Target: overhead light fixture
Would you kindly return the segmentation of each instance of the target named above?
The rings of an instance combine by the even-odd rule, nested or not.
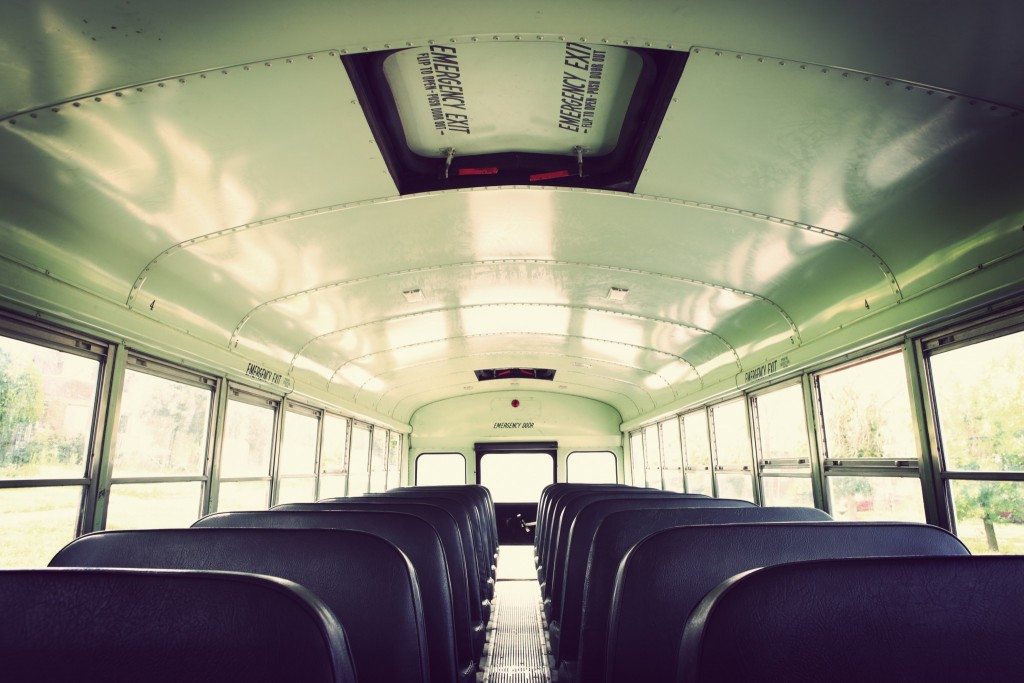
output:
[[[625,300],[629,292],[628,288],[612,286],[608,292],[607,298],[612,301],[621,302]]]
[[[424,296],[422,290],[418,288],[413,289],[405,290],[402,293],[406,301],[412,303],[417,302],[421,302],[424,300]]]

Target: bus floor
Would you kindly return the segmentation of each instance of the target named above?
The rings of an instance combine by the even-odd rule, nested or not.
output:
[[[494,605],[480,679],[484,683],[549,683],[552,679],[549,667],[549,650],[544,631],[540,599],[540,591],[532,561],[533,546],[503,546],[500,551],[495,592]]]

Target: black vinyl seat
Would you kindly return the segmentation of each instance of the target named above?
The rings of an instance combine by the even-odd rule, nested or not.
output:
[[[680,643],[686,619],[679,615],[689,615],[705,595],[731,576],[758,567],[808,560],[865,557],[952,556],[969,554],[961,542],[945,530],[921,524],[834,522],[809,523],[736,524],[680,527],[655,533],[633,547],[622,562],[617,575],[608,630],[605,681],[672,681],[676,677]]]
[[[475,583],[480,597],[480,603],[484,612],[484,623],[489,616],[493,585],[481,571],[480,558],[483,551],[477,552],[477,533],[472,518],[463,503],[446,497],[430,496],[419,496],[415,498],[396,496],[361,496],[353,498],[343,497],[324,499],[318,501],[317,505],[331,504],[350,505],[355,504],[389,506],[400,504],[412,504],[431,505],[442,509],[454,518],[460,533],[467,564],[467,572],[473,573],[474,578],[470,580]],[[283,506],[276,506],[272,509],[283,509]]]
[[[476,669],[468,605],[463,603],[461,612],[456,616],[445,555],[439,536],[429,523],[411,514],[386,511],[274,511],[214,513],[195,522],[192,528],[296,528],[339,529],[361,531],[379,536],[393,544],[407,556],[415,570],[423,606],[432,681],[474,681]]]
[[[568,659],[574,660],[576,656],[584,587],[587,579],[587,567],[591,548],[598,529],[606,517],[614,512],[626,510],[671,510],[701,508],[757,508],[754,504],[744,500],[686,496],[663,496],[635,495],[626,493],[608,497],[603,494],[584,496],[583,505],[570,526],[565,551],[556,559],[552,582],[548,628],[550,637],[551,653],[557,663],[562,660],[561,648],[563,627],[568,635],[569,647]],[[684,516],[676,519],[688,519]]]
[[[706,596],[689,618],[680,646],[678,681],[714,683],[773,680],[837,682],[858,681],[893,683],[906,681],[991,682],[1020,681],[1024,672],[1020,648],[1024,640],[1024,556],[1006,557],[934,557],[831,560],[772,566],[742,574],[726,581]]]
[[[434,502],[444,500],[449,505],[459,507],[470,530],[474,549],[485,595],[488,599],[493,597],[493,578],[495,570],[493,553],[491,549],[490,534],[474,498],[467,491],[457,492],[440,490],[420,491],[413,489],[395,489],[385,493],[371,494],[362,498],[400,500],[418,500]]]
[[[292,582],[271,577],[224,572],[197,572],[75,569],[0,570],[0,662],[5,680],[66,682],[119,681],[151,681],[155,682],[243,680],[258,683],[299,680],[315,683],[354,683],[356,679],[344,631],[330,610],[308,590]]]
[[[558,525],[557,523],[566,500],[575,494],[590,492],[622,492],[632,490],[639,493],[650,492],[656,494],[663,493],[655,489],[638,489],[621,485],[589,485],[571,485],[573,488],[563,488],[552,492],[548,498],[544,515],[543,537],[538,539],[539,546],[538,575],[542,585],[550,578],[549,574],[550,560],[557,538]]]
[[[624,490],[623,491],[573,492],[563,498],[560,511],[553,530],[553,542],[546,566],[546,580],[542,588],[546,616],[550,620],[558,617],[561,584],[567,550],[572,529],[579,514],[588,505],[599,500],[629,499],[638,504],[645,500],[717,500],[706,496],[666,491]],[[737,505],[732,503],[714,505],[720,507]]]
[[[296,503],[282,504],[274,507],[272,512],[285,511],[379,511],[412,514],[432,525],[442,543],[451,584],[453,605],[457,615],[468,609],[473,648],[473,659],[479,661],[484,646],[487,615],[486,608],[480,595],[478,574],[468,571],[466,552],[462,544],[462,535],[457,523],[450,513],[438,506],[414,502],[399,501],[386,504],[376,499],[365,500],[360,497],[332,499],[338,502]]]
[[[743,507],[727,508],[650,509],[627,510],[609,513],[600,524],[591,546],[583,588],[583,598],[579,605],[567,606],[563,613],[560,646],[559,680],[603,681],[608,643],[608,626],[616,578],[620,565],[630,549],[649,535],[667,529],[688,525],[788,522],[815,522],[832,520],[825,512],[811,508],[755,507],[749,504]],[[712,562],[715,556],[711,548],[701,548],[698,555]],[[571,625],[578,609],[579,629]]]
[[[201,528],[159,530],[98,532],[80,537],[61,550],[51,562],[51,566],[142,568],[237,571],[269,575],[293,581],[316,595],[344,626],[360,683],[398,681],[429,682],[429,664],[422,604],[415,572],[406,556],[392,544],[378,536],[356,531],[309,529],[245,529]]]
[[[484,523],[485,538],[489,538],[489,545],[496,558],[498,546],[498,539],[497,524],[492,496],[489,490],[484,486],[472,484],[462,485],[436,485],[405,487],[389,490],[388,493],[395,491],[411,491],[428,492],[432,491],[449,492],[469,496],[476,506]]]

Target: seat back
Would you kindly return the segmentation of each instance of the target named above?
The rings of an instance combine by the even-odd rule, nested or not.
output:
[[[397,503],[413,503],[431,505],[442,508],[455,519],[459,529],[467,559],[467,570],[475,573],[477,585],[482,600],[485,601],[492,597],[491,589],[487,582],[487,577],[481,569],[483,550],[478,550],[478,532],[472,517],[464,504],[445,497],[427,495],[414,498],[390,496],[361,496],[357,498],[331,498],[318,501],[319,504],[353,504],[357,502],[365,504],[390,505]],[[280,509],[279,505],[272,509]]]
[[[716,499],[701,495],[672,492],[616,491],[612,492],[580,492],[567,497],[563,503],[552,553],[549,558],[546,588],[543,595],[550,600],[551,609],[547,617],[557,619],[560,608],[564,570],[571,535],[580,512],[590,504],[598,501],[622,499],[630,500],[638,505],[645,501],[665,500],[672,501],[695,501],[693,507],[702,505],[699,501],[712,501],[708,506],[721,507],[731,507],[742,506],[744,502],[738,502],[728,498],[726,503],[715,503],[721,499]]]
[[[1024,639],[1024,557],[934,557],[831,560],[774,566],[745,573],[726,581],[705,597],[692,614],[685,629],[680,650],[678,680],[694,682],[788,680],[901,682],[910,680],[967,682],[1021,681],[1022,672],[1020,646]]]
[[[758,567],[816,559],[891,556],[895,557],[959,555],[969,554],[961,542],[945,530],[921,524],[883,523],[820,522],[801,523],[745,524],[681,527],[658,532],[638,543],[623,560],[617,575],[608,632],[606,671],[608,681],[671,681],[676,676],[680,641],[687,617],[708,592],[733,575]]]
[[[589,500],[576,516],[570,529],[565,555],[556,565],[551,595],[551,610],[549,620],[551,652],[557,663],[562,660],[563,636],[567,650],[565,658],[575,661],[578,648],[578,638],[589,555],[598,528],[608,515],[618,511],[639,510],[676,510],[700,508],[738,508],[757,509],[754,504],[743,500],[700,497],[660,497],[625,494],[609,498],[602,496]],[[674,526],[680,520],[690,520],[687,516],[676,517],[667,514],[662,518]],[[822,519],[828,519],[827,515],[821,513]],[[610,598],[610,586],[607,593]]]
[[[277,505],[271,511],[308,511],[341,510],[366,511],[379,510],[413,514],[430,523],[438,533],[445,550],[445,554],[453,589],[453,600],[458,604],[464,598],[460,595],[462,586],[466,587],[470,613],[475,630],[479,629],[481,642],[486,619],[484,615],[478,573],[468,571],[471,567],[475,569],[475,560],[468,552],[463,544],[461,530],[455,518],[446,510],[435,505],[405,501],[388,501],[356,497],[321,500],[315,503],[293,503]]]
[[[575,485],[571,488],[561,490],[551,495],[545,517],[545,536],[540,541],[540,559],[541,579],[546,582],[550,577],[550,560],[557,539],[558,525],[564,505],[574,496],[586,493],[606,492],[610,493],[623,492],[629,490],[624,485],[616,485],[585,484],[587,485]],[[649,492],[657,494],[662,493],[654,489],[633,489],[640,493]]]
[[[259,683],[292,680],[331,683],[354,683],[355,677],[344,632],[332,613],[311,592],[293,582],[262,576],[221,572],[181,572],[78,569],[0,570],[0,646],[4,680],[70,681],[130,681],[245,680]]]
[[[623,559],[631,548],[649,535],[667,529],[689,525],[815,521],[830,521],[829,515],[812,508],[786,508],[745,506],[730,508],[645,509],[610,512],[599,525],[590,550],[583,586],[583,598],[579,606],[579,628],[574,627],[572,607],[564,612],[560,639],[560,670],[568,679],[577,674],[580,680],[603,681],[608,637],[609,617],[618,569]],[[703,557],[714,557],[705,549],[701,549]]]
[[[346,629],[359,681],[430,681],[423,610],[415,572],[405,555],[392,544],[377,536],[355,531],[311,529],[239,529],[199,528],[185,529],[99,532],[82,536],[63,548],[51,562],[51,566],[181,569],[249,572],[287,579],[307,588],[332,611]]]
[[[385,511],[275,511],[215,513],[193,523],[193,528],[300,528],[343,529],[367,532],[383,538],[393,544],[407,556],[415,570],[422,598],[432,680],[452,680],[473,677],[475,669],[468,604],[463,603],[461,612],[456,614],[444,551],[439,536],[429,523],[411,514]]]
[[[409,486],[388,491],[410,491],[429,492],[434,490],[467,494],[472,496],[485,523],[487,534],[491,541],[492,546],[496,551],[498,543],[497,527],[493,501],[490,491],[484,486],[473,484],[447,485]]]
[[[475,539],[478,545],[482,565],[490,572],[494,564],[497,546],[492,543],[490,517],[486,509],[483,498],[476,492],[468,489],[464,486],[457,487],[421,487],[419,491],[415,488],[400,488],[377,494],[370,494],[370,497],[379,497],[410,499],[417,499],[423,497],[442,497],[460,504],[465,508],[472,522]]]

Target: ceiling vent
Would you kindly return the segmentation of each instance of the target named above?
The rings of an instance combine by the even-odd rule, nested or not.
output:
[[[534,379],[551,381],[555,378],[555,369],[537,368],[511,368],[482,369],[474,371],[478,381],[485,381],[503,379]]]

